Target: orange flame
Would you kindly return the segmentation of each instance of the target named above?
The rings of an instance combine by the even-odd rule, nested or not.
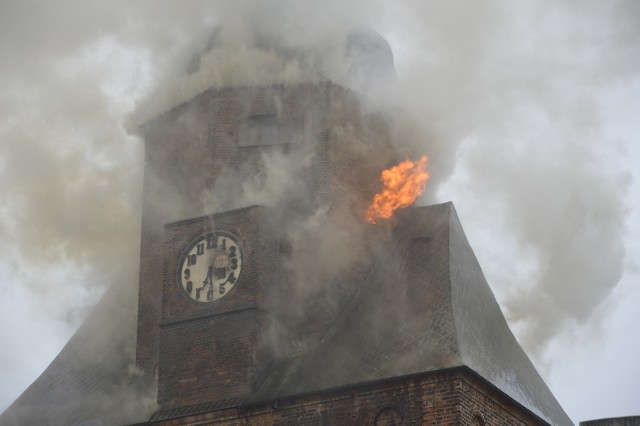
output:
[[[427,157],[423,156],[416,163],[408,160],[381,172],[380,178],[383,183],[384,187],[380,192],[375,195],[372,203],[367,210],[366,217],[368,222],[375,223],[378,218],[387,218],[391,217],[396,209],[406,207],[414,203],[415,199],[425,190],[426,183],[430,175],[425,169]]]

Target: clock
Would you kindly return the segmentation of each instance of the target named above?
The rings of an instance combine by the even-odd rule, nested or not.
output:
[[[241,272],[243,261],[242,252],[238,238],[232,234],[224,231],[208,232],[194,240],[183,253],[180,260],[178,272],[179,274],[178,281],[184,292],[193,302],[209,303],[217,301],[229,293],[236,284]]]

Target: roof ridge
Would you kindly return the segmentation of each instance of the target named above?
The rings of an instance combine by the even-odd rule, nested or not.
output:
[[[457,216],[453,203],[450,201],[446,204],[448,208],[447,235],[447,265],[448,271],[447,278],[447,282],[449,294],[449,305],[452,316],[453,327],[455,338],[455,351],[460,363],[464,365],[462,350],[460,346],[460,337],[458,331],[458,326],[453,303],[453,286],[451,281],[452,271],[452,264],[451,260],[452,254],[451,250],[452,244],[451,245],[452,237],[452,227],[451,225],[454,213]]]

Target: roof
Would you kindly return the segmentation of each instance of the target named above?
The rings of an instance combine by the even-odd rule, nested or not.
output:
[[[79,424],[96,426],[128,423],[147,418],[155,407],[155,393],[149,393],[149,389],[133,366],[135,362],[136,299],[121,285],[114,285],[108,290],[90,315],[58,355],[38,378],[0,417],[0,425],[18,425],[37,424],[58,425]]]
[[[379,250],[377,259],[369,272],[361,278],[366,283],[318,347],[292,359],[283,361],[269,372],[265,380],[248,402],[270,400],[361,383],[455,367],[466,366],[546,422],[556,425],[568,425],[572,423],[542,379],[512,334],[467,240],[452,203],[408,209],[399,219],[395,229],[393,251],[383,235],[373,250]]]
[[[267,371],[264,380],[252,395],[233,401],[211,401],[207,408],[213,410],[241,404],[255,403],[427,372],[459,367],[468,367],[505,394],[549,424],[568,425],[572,423],[544,382],[512,334],[467,240],[452,203],[407,209],[398,218],[393,231],[380,227],[372,227],[371,249],[373,261],[371,267],[352,283],[359,289],[343,307],[339,316],[326,331],[316,346],[294,357],[282,360]],[[144,384],[133,368],[135,341],[135,300],[120,285],[109,290],[91,315],[47,369],[0,417],[1,425],[28,424],[80,424],[95,425],[133,423],[149,418],[155,403],[155,392]]]
[[[640,426],[640,416],[629,416],[625,417],[609,418],[600,419],[585,421],[580,421],[580,426]]]

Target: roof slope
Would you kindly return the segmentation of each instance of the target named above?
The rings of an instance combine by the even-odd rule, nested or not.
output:
[[[452,367],[467,366],[539,417],[554,425],[568,425],[572,423],[513,336],[487,283],[465,236],[452,203],[409,209],[398,221],[391,248],[388,241],[379,248],[377,260],[364,280],[364,287],[318,347],[273,368],[250,401],[260,401]]]
[[[462,366],[467,366],[533,413],[555,426],[572,424],[510,331],[466,238],[452,203],[407,209],[392,232],[380,227],[373,227],[371,246],[374,261],[370,268],[352,284],[359,290],[316,346],[296,357],[284,360],[270,369],[257,391],[243,402],[259,402],[385,379]],[[122,287],[112,287],[91,315],[47,369],[0,417],[0,425],[45,424],[55,425],[72,424],[100,425],[131,423],[148,418],[155,406],[155,390],[147,388],[131,370],[134,361],[135,333],[135,302]],[[221,402],[220,408],[234,402]]]
[[[106,293],[88,318],[42,374],[0,417],[0,425],[34,425],[38,424],[57,425],[79,424],[96,426],[118,424],[142,420],[154,409],[155,393],[149,399],[143,382],[132,366],[135,361],[135,298],[131,301],[126,290],[115,284]]]

